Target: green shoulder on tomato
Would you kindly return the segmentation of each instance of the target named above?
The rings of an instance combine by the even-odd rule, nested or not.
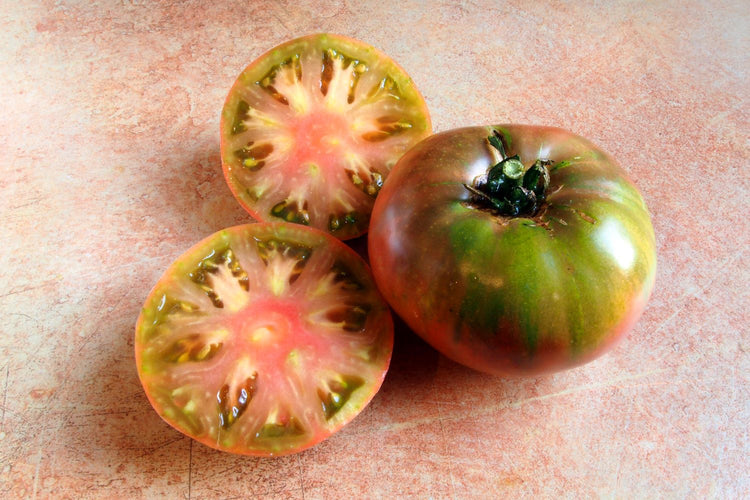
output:
[[[455,129],[428,137],[407,152],[395,166],[374,207],[369,234],[369,256],[376,280],[387,301],[415,332],[448,357],[477,370],[500,375],[534,374],[579,366],[603,353],[634,325],[643,310],[653,287],[656,263],[655,242],[649,212],[638,190],[613,159],[587,140],[558,128],[515,125]]]

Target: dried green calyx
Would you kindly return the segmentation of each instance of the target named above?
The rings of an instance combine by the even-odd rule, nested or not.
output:
[[[496,151],[495,155],[499,155],[499,162],[489,167],[485,174],[476,178],[471,185],[463,184],[472,194],[472,201],[477,207],[490,210],[504,216],[516,217],[533,216],[537,213],[543,204],[550,181],[548,166],[552,163],[548,160],[539,159],[530,167],[526,169],[518,155],[507,157],[503,136],[496,130],[487,139],[490,146]]]

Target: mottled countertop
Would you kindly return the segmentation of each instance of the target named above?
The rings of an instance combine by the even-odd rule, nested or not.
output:
[[[594,498],[737,498],[750,496],[750,333],[749,112],[750,10],[746,1],[538,1],[278,1],[1,1],[0,6],[0,243],[0,391],[0,496],[7,498],[305,498]],[[512,380],[477,374],[442,357],[399,324],[392,368],[374,402],[338,435],[301,454],[275,459],[232,457],[194,442],[166,425],[150,407],[137,378],[133,353],[133,326],[147,293],[170,262],[198,240],[219,229],[249,220],[226,186],[219,162],[218,117],[226,94],[238,73],[260,53],[290,38],[322,30],[349,35],[382,49],[405,68],[426,98],[436,131],[474,124],[517,122],[561,126],[590,139],[615,157],[640,188],[653,215],[658,249],[658,271],[654,293],[638,326],[611,353],[581,368],[540,378]]]

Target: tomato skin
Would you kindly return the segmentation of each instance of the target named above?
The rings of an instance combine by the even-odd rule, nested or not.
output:
[[[389,365],[393,343],[393,325],[390,311],[377,290],[366,262],[343,242],[319,230],[288,223],[256,223],[227,228],[202,240],[173,262],[149,294],[137,322],[135,332],[135,360],[140,380],[152,408],[173,428],[210,447],[233,453],[260,456],[276,456],[299,452],[321,442],[353,419],[369,403],[381,386]],[[229,426],[221,420],[229,415],[219,404],[242,391],[244,400]],[[268,424],[283,423],[293,431],[285,435],[262,435]],[[350,391],[330,385],[359,379]],[[231,266],[216,256],[231,248]],[[338,405],[332,410],[325,391],[336,394]],[[308,251],[302,259],[295,250],[302,248]],[[213,288],[214,295],[205,293],[205,286]],[[347,331],[347,322],[358,323]],[[197,272],[205,276],[195,282]],[[346,316],[352,310],[359,314]]]
[[[461,128],[433,135],[410,149],[394,167],[375,204],[368,236],[370,262],[379,288],[393,308],[415,332],[446,356],[469,367],[497,375],[531,375],[569,368],[590,361],[607,350],[634,325],[644,308],[653,287],[656,263],[654,235],[650,216],[641,195],[614,160],[586,140],[561,129],[523,125]],[[494,163],[486,140],[495,128],[503,134],[509,147],[508,155],[518,154],[527,167],[539,158],[552,160],[546,206],[535,217],[504,217],[471,206],[469,186]]]

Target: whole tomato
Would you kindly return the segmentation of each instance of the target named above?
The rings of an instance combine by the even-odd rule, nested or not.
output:
[[[398,161],[376,200],[369,230],[369,255],[376,280],[387,301],[415,332],[449,358],[475,369],[497,375],[534,374],[574,367],[599,356],[632,327],[642,313],[653,286],[656,263],[654,235],[649,213],[638,190],[612,158],[585,139],[560,129],[525,125],[500,125],[457,129],[433,135],[414,146]]]

